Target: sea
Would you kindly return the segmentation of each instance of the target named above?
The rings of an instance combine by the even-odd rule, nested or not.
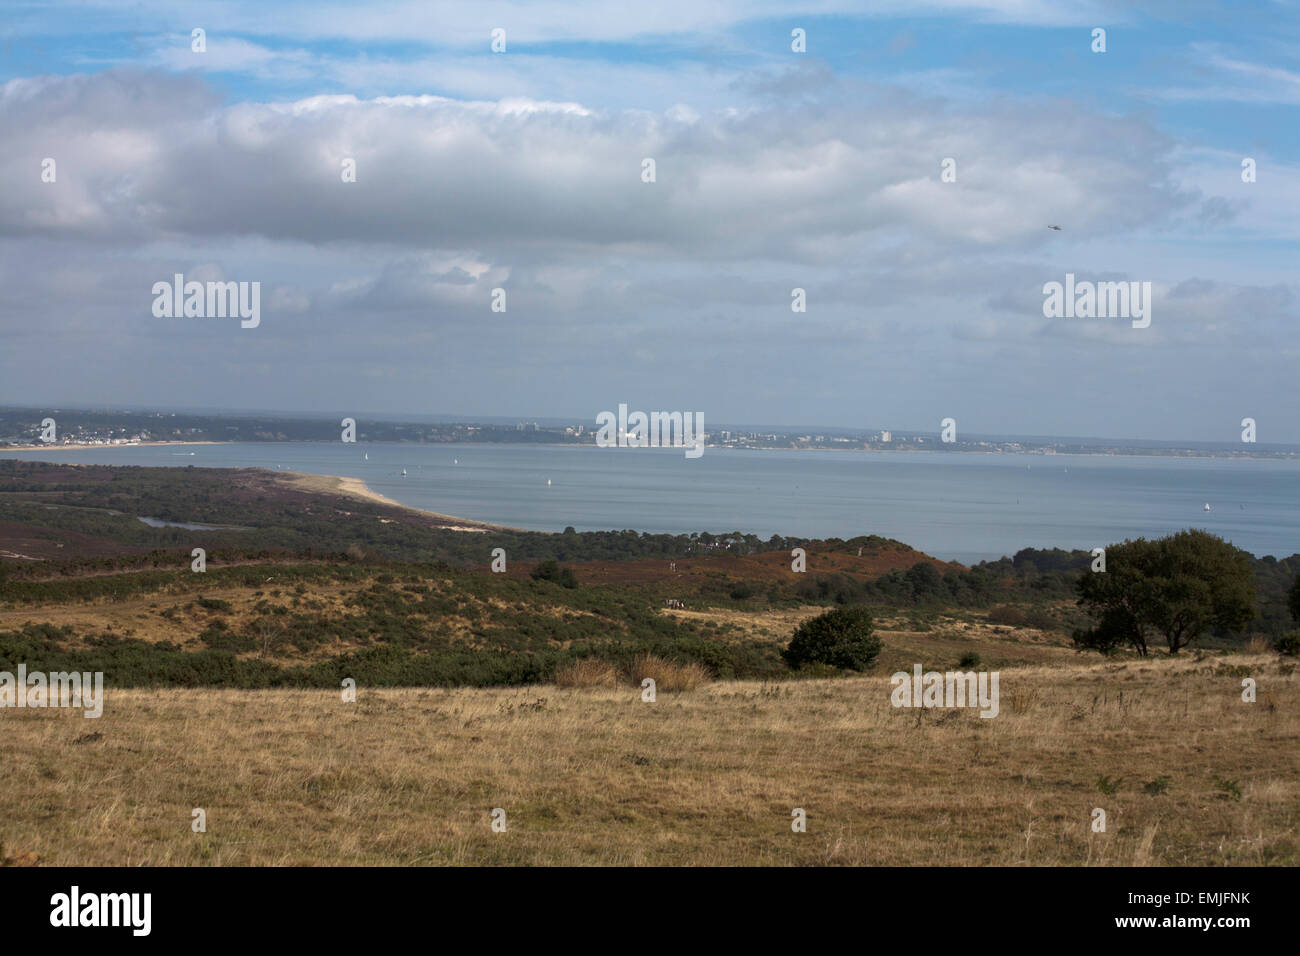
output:
[[[874,534],[897,539],[936,557],[968,564],[1010,555],[1025,547],[1090,550],[1129,538],[1159,536],[1187,528],[1203,528],[1256,555],[1290,556],[1300,551],[1300,462],[1271,460],[862,451],[706,449],[701,457],[688,460],[681,449],[603,448],[582,445],[375,444],[331,442],[91,447],[53,451],[0,451],[0,458],[143,466],[250,467],[358,478],[374,491],[409,506],[455,516],[539,531],[631,529],[655,533],[730,532],[821,538]]]

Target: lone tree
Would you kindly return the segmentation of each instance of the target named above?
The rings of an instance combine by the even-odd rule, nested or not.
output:
[[[1164,639],[1172,655],[1214,627],[1238,631],[1254,617],[1255,585],[1251,563],[1244,552],[1218,537],[1199,530],[1186,530],[1164,538],[1149,541],[1141,538],[1106,547],[1106,571],[1100,572],[1085,571],[1077,583],[1078,603],[1095,619],[1094,627],[1074,634],[1075,645],[1108,653],[1125,644],[1133,647],[1140,656],[1147,656],[1149,640]]]
[[[863,606],[855,605],[835,609],[804,622],[795,631],[788,647],[781,653],[789,667],[796,668],[812,662],[859,671],[869,667],[881,650],[881,641],[873,634],[873,621],[869,611]]]

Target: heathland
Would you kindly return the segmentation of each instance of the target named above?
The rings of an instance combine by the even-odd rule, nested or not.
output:
[[[109,690],[101,719],[68,710],[0,710],[8,767],[0,788],[0,860],[55,863],[827,863],[1296,864],[1299,805],[1297,686],[1292,660],[1269,649],[1291,625],[1286,600],[1300,557],[1251,559],[1256,616],[1244,630],[1212,629],[1179,656],[1083,653],[1070,637],[1087,623],[1074,589],[1088,553],[1032,550],[967,569],[879,537],[812,541],[741,534],[525,533],[402,508],[353,489],[260,470],[153,469],[0,462],[0,669],[103,671]],[[882,649],[867,672],[790,668],[780,653],[800,623],[843,604],[870,607]],[[1000,671],[1003,707],[991,721],[972,710],[894,709],[888,675],[914,666]],[[807,812],[807,833],[791,831],[794,809]],[[641,699],[644,676],[657,679],[657,699]],[[792,571],[792,548],[806,551],[807,571]],[[205,810],[206,832],[191,830],[193,810]],[[505,811],[506,832],[491,829],[493,809]],[[1106,810],[1107,830],[1093,831],[1094,810]],[[505,572],[492,571],[494,549],[504,551]],[[356,682],[355,702],[340,693],[345,678]],[[1243,700],[1243,681],[1254,681],[1257,699]]]

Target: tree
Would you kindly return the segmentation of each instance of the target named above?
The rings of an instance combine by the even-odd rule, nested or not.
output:
[[[255,628],[260,639],[261,649],[260,657],[265,659],[273,648],[281,639],[285,630],[285,624],[277,622],[268,617],[262,617],[257,620]]]
[[[919,601],[938,594],[943,590],[943,581],[940,573],[930,562],[917,562],[906,573],[906,578],[911,588],[914,599]]]
[[[1297,575],[1296,579],[1289,591],[1287,597],[1288,607],[1292,616],[1299,625],[1300,623],[1300,575]]]
[[[1220,538],[1203,531],[1189,530],[1151,541],[1141,538],[1106,547],[1106,572],[1085,571],[1077,582],[1078,602],[1095,620],[1094,628],[1074,634],[1076,645],[1109,653],[1126,644],[1134,648],[1140,656],[1146,656],[1151,638],[1163,638],[1173,655],[1213,628],[1240,630],[1254,617],[1255,587],[1252,565],[1246,553]]]
[[[870,613],[865,606],[853,605],[832,610],[805,622],[796,629],[788,647],[781,653],[790,667],[799,667],[812,662],[859,671],[869,667],[881,650],[881,641],[873,634],[874,624]]]

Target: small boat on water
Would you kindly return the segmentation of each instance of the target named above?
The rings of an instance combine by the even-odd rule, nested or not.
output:
[[[400,474],[404,477],[408,474],[405,468],[403,468]]]
[[[1205,502],[1203,510],[1206,512],[1208,512],[1212,510],[1210,504]]]
[[[368,461],[368,453],[365,453],[364,458],[364,460]]]

